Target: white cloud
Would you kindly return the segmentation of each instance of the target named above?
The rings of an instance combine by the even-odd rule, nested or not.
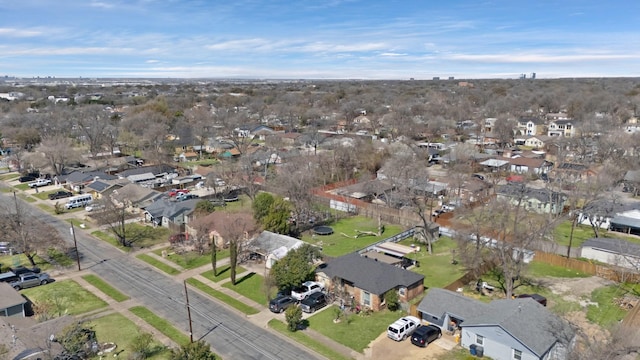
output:
[[[145,63],[149,64],[153,64],[160,63],[160,60],[152,59],[148,59],[150,60],[146,60]]]
[[[385,53],[381,53],[380,56],[389,57],[399,57],[406,56],[409,54],[403,53],[399,53],[387,52]]]
[[[114,4],[110,3],[96,1],[92,1],[90,4],[91,7],[95,7],[99,8],[108,9],[114,8]]]
[[[3,28],[0,28],[0,36],[15,37],[34,37],[43,35],[43,32],[38,30],[30,29]]]
[[[565,63],[591,61],[626,60],[627,59],[640,59],[640,54],[584,54],[562,55],[556,55],[517,53],[505,53],[501,54],[453,54],[445,55],[444,58],[453,60],[494,63]]]

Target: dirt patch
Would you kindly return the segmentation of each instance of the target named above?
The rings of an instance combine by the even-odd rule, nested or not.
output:
[[[412,344],[409,339],[398,342],[388,338],[385,330],[385,332],[375,339],[365,351],[364,359],[384,360],[385,359],[409,359],[430,360],[437,359],[439,356],[448,351],[456,345],[453,338],[445,335],[441,338],[433,342],[425,348],[418,347]]]
[[[579,278],[545,278],[541,281],[542,285],[549,288],[554,294],[559,295],[566,301],[579,302],[590,298],[591,293],[595,290],[599,288],[614,284],[614,282],[599,277],[591,276],[593,277]]]

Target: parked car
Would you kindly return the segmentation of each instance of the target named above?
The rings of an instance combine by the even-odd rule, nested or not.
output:
[[[515,298],[521,299],[522,298],[530,298],[534,300],[542,305],[546,307],[547,305],[547,298],[539,294],[519,294],[521,295],[517,295]]]
[[[20,275],[28,273],[33,273],[37,274],[41,272],[40,268],[37,267],[29,268],[22,266],[18,266],[13,268],[9,268],[10,271],[17,275]]]
[[[50,179],[46,179],[40,178],[35,180],[27,185],[31,188],[33,188],[50,185],[51,184],[51,180]]]
[[[168,194],[171,198],[172,197],[176,196],[180,194],[186,194],[190,192],[188,189],[173,189],[168,192]]]
[[[103,204],[97,203],[93,203],[86,206],[85,207],[85,211],[90,212],[100,211],[105,209],[107,207]]]
[[[71,192],[62,190],[60,190],[53,193],[48,194],[48,198],[51,200],[55,200],[64,198],[71,197],[73,194]]]
[[[425,347],[429,344],[442,336],[441,329],[434,325],[421,325],[414,331],[411,337],[411,343],[417,346],[421,347]]]
[[[324,290],[324,286],[320,283],[312,281],[307,281],[299,286],[293,289],[291,293],[291,297],[298,301],[304,300],[306,298],[310,295],[314,293],[320,292]]]
[[[320,292],[317,292],[310,295],[300,303],[301,308],[303,312],[312,313],[321,308],[327,305],[327,299],[324,293]]]
[[[10,271],[7,272],[1,273],[0,274],[0,282],[1,282],[11,283],[16,281],[20,278],[16,274]]]
[[[273,299],[269,302],[269,310],[275,313],[280,313],[284,312],[287,308],[293,305],[295,305],[296,302],[292,297],[284,295],[279,295],[279,296]]]
[[[176,196],[176,200],[178,201],[182,201],[186,200],[199,198],[199,196],[195,194],[187,193],[181,193]]]
[[[38,286],[46,284],[52,281],[47,273],[42,273],[38,274],[32,273],[25,273],[27,274],[17,275],[19,279],[9,284],[17,290]]]
[[[22,176],[19,178],[19,182],[22,183],[35,181],[37,178],[33,176],[27,175],[26,176]]]
[[[388,327],[387,332],[388,337],[396,341],[401,341],[412,335],[414,331],[420,324],[420,319],[414,316],[407,316],[397,320]]]
[[[0,254],[8,254],[15,253],[15,251],[11,243],[9,242],[0,242]]]

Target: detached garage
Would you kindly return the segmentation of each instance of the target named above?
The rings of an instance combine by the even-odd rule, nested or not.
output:
[[[581,257],[594,260],[608,264],[636,270],[640,268],[640,245],[620,239],[608,238],[593,238],[583,242],[581,249]]]

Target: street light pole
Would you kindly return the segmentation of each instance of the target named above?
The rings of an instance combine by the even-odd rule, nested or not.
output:
[[[193,343],[193,336],[192,321],[190,307],[188,293],[186,280],[183,281],[184,285],[186,302],[187,312],[188,314],[189,328],[190,342]]]
[[[70,231],[73,237],[74,244],[76,255],[78,271],[81,271],[80,259],[79,254],[76,237],[74,229],[73,222],[71,222],[71,226]]]

